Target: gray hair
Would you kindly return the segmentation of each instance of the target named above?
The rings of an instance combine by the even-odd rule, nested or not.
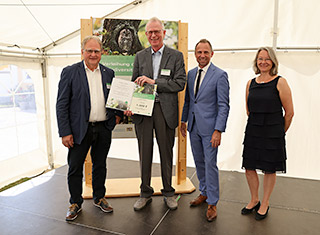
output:
[[[102,43],[99,37],[95,36],[86,36],[83,40],[81,44],[81,48],[83,51],[86,44],[88,41],[93,39],[94,40],[100,45],[100,49],[102,49]]]
[[[268,54],[273,64],[271,69],[269,73],[272,77],[273,76],[278,74],[278,61],[275,52],[272,47],[260,47],[257,52],[255,58],[253,62],[253,69],[255,73],[256,74],[260,74],[261,72],[259,68],[257,66],[257,61],[259,53],[263,50],[268,52]]]
[[[146,30],[147,32],[147,28],[149,24],[149,23],[154,22],[156,22],[160,24],[162,28],[163,31],[165,29],[164,26],[163,22],[159,19],[157,17],[153,17],[147,22],[146,26]]]

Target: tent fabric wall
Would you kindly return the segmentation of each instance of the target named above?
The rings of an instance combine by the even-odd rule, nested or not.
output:
[[[318,109],[320,98],[318,90],[320,71],[320,54],[318,49],[320,44],[320,33],[318,29],[320,2],[315,0],[296,1],[292,0],[257,1],[245,0],[202,0],[198,1],[144,0],[142,3],[121,14],[117,14],[115,18],[140,19],[147,19],[156,16],[163,20],[179,20],[188,23],[188,41],[189,55],[188,68],[191,69],[197,65],[192,51],[197,41],[202,38],[208,38],[216,51],[212,60],[215,64],[228,72],[230,84],[230,102],[231,108],[226,131],[222,137],[222,144],[219,149],[218,164],[221,170],[232,170],[241,171],[241,164],[242,144],[246,122],[245,105],[245,88],[247,81],[255,76],[252,69],[252,63],[255,53],[254,49],[263,46],[273,46],[278,47],[277,55],[280,63],[279,73],[286,78],[292,90],[295,112],[292,125],[287,134],[287,150],[288,154],[287,169],[287,176],[315,179],[320,179],[318,168],[320,161],[319,156],[319,113]],[[46,36],[40,34],[39,41],[30,38],[29,32],[38,32],[37,26],[28,27],[32,22],[29,15],[10,25],[6,24],[0,28],[0,64],[14,64],[24,68],[33,79],[35,84],[39,124],[39,132],[42,136],[39,150],[22,159],[18,158],[14,159],[10,162],[0,162],[1,179],[12,171],[10,166],[20,166],[25,169],[19,169],[17,174],[22,174],[29,169],[37,169],[48,165],[46,143],[45,113],[44,96],[49,96],[50,117],[50,124],[52,139],[53,159],[56,166],[66,164],[67,149],[62,146],[57,129],[55,111],[55,106],[58,83],[63,68],[80,60],[80,34],[45,52],[47,71],[47,79],[49,90],[44,94],[44,80],[41,74],[40,60],[22,59],[4,56],[1,46],[5,44],[20,44],[40,48],[51,42]],[[107,7],[92,6],[91,10],[85,9],[80,10],[74,15],[72,10],[66,14],[54,7],[44,7],[39,9],[42,21],[52,21],[44,24],[54,35],[54,41],[80,27],[80,18],[100,17],[110,13],[111,8]],[[114,139],[110,151],[110,157],[138,160],[138,155],[136,139]],[[13,7],[1,8],[2,22],[8,22],[11,15],[23,17],[25,13],[19,13],[21,9],[15,11]],[[49,11],[56,16],[63,18],[63,23],[56,23],[52,17],[45,17],[45,11]],[[187,166],[194,166],[189,143],[187,149]],[[155,162],[159,162],[157,147],[155,145]],[[128,146],[128,151],[123,150],[124,145]],[[299,50],[303,48],[315,50]],[[91,3],[85,0],[81,2]],[[274,22],[275,17],[279,20]]]
[[[320,17],[319,13],[320,9],[320,2],[314,2],[311,0],[298,1],[292,0],[279,0],[279,17],[277,33],[278,33],[278,46],[286,48],[287,47],[310,47],[319,48],[320,42],[320,32],[316,29],[319,28]]]
[[[146,19],[156,16],[161,19],[172,20],[180,20],[188,23],[189,35],[188,34],[189,49],[192,49],[196,43],[201,38],[206,38],[211,41],[216,49],[227,48],[253,48],[262,45],[272,44],[272,34],[274,10],[274,1],[228,0],[221,1],[217,0],[203,0],[199,1],[187,0],[182,2],[178,1],[163,0],[161,1],[148,1],[140,6],[116,17],[119,18],[137,18],[137,16],[141,16]]]
[[[39,61],[30,61],[0,57],[0,65],[15,65],[24,69],[32,79],[34,83],[35,93],[35,97],[37,110],[38,128],[39,136],[41,136],[39,139],[39,148],[30,152],[22,154],[17,156],[0,162],[0,187],[19,178],[23,176],[29,176],[37,174],[44,170],[48,168],[48,162],[46,149],[45,128],[45,117],[44,102],[43,83],[40,65]]]

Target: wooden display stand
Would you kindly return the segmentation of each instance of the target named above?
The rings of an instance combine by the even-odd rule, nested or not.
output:
[[[176,169],[176,176],[173,176],[172,181],[172,185],[175,189],[175,194],[188,193],[194,192],[195,188],[190,179],[186,177],[186,138],[183,137],[180,132],[181,123],[180,123],[183,107],[185,90],[178,93],[179,101],[179,125],[177,129],[178,135],[178,141]],[[140,196],[140,186],[141,182],[140,178],[123,178],[119,179],[106,179],[106,197],[117,197]],[[86,158],[85,165],[85,181],[83,185],[83,198],[87,199],[92,198],[92,164],[90,155],[90,151],[89,151]],[[188,24],[179,22],[179,40],[178,44],[179,50],[184,54],[185,68],[187,72],[188,56]],[[87,36],[92,34],[92,19],[81,19],[81,41]],[[152,177],[151,181],[151,185],[154,189],[154,195],[161,195],[162,183],[161,177]]]

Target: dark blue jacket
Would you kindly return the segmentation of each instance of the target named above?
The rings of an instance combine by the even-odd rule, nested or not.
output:
[[[56,108],[57,119],[59,132],[59,136],[62,137],[72,134],[75,143],[80,144],[84,137],[87,131],[91,107],[89,87],[83,61],[64,68],[61,74],[61,78],[59,84]],[[102,77],[103,90],[106,102],[108,97],[110,86],[114,77],[114,71],[100,64],[99,64]],[[120,112],[111,109],[107,109],[107,120],[105,121],[105,125],[111,132],[114,128],[116,123],[115,114],[121,116]]]

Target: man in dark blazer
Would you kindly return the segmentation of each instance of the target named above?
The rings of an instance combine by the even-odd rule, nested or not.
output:
[[[63,145],[69,149],[68,154],[68,184],[70,195],[70,206],[67,211],[66,220],[70,221],[75,219],[81,210],[81,206],[83,202],[82,191],[83,165],[88,151],[91,146],[91,156],[93,165],[92,176],[92,181],[94,205],[98,207],[105,212],[112,212],[113,209],[105,198],[106,162],[107,155],[111,144],[111,133],[117,121],[118,123],[122,114],[118,113],[117,119],[115,110],[106,109],[105,105],[111,84],[114,77],[114,71],[100,64],[102,45],[100,39],[94,36],[90,36],[83,39],[81,52],[84,60],[63,69],[59,84],[56,110],[59,134],[62,139]]]
[[[215,219],[217,215],[216,206],[219,199],[219,176],[218,168],[216,164],[218,147],[221,141],[221,133],[225,131],[229,110],[229,85],[227,73],[214,65],[210,61],[213,55],[211,43],[207,39],[202,39],[196,45],[195,50],[195,54],[198,64],[198,66],[188,72],[188,81],[185,96],[185,100],[182,117],[181,132],[183,136],[186,136],[186,122],[188,122],[188,128],[193,156],[196,166],[197,174],[199,181],[199,189],[201,193],[198,197],[190,202],[190,206],[198,206],[207,200],[208,206],[206,215],[209,222]]]
[[[134,210],[140,210],[152,201],[151,197],[154,192],[153,188],[150,186],[152,161],[153,155],[153,139],[154,129],[160,153],[161,172],[163,187],[161,191],[167,206],[171,209],[176,209],[178,205],[175,196],[174,198],[175,190],[172,186],[172,172],[173,150],[175,134],[175,129],[178,125],[178,92],[184,89],[186,76],[185,71],[185,67],[182,53],[164,45],[163,40],[166,32],[162,23],[158,18],[154,17],[147,22],[146,29],[146,35],[151,46],[137,53],[135,58],[133,71],[132,80],[141,86],[146,83],[157,85],[157,94],[152,116],[133,115],[132,117],[135,124],[136,135],[138,140],[141,174],[140,197],[138,201],[134,204]]]

